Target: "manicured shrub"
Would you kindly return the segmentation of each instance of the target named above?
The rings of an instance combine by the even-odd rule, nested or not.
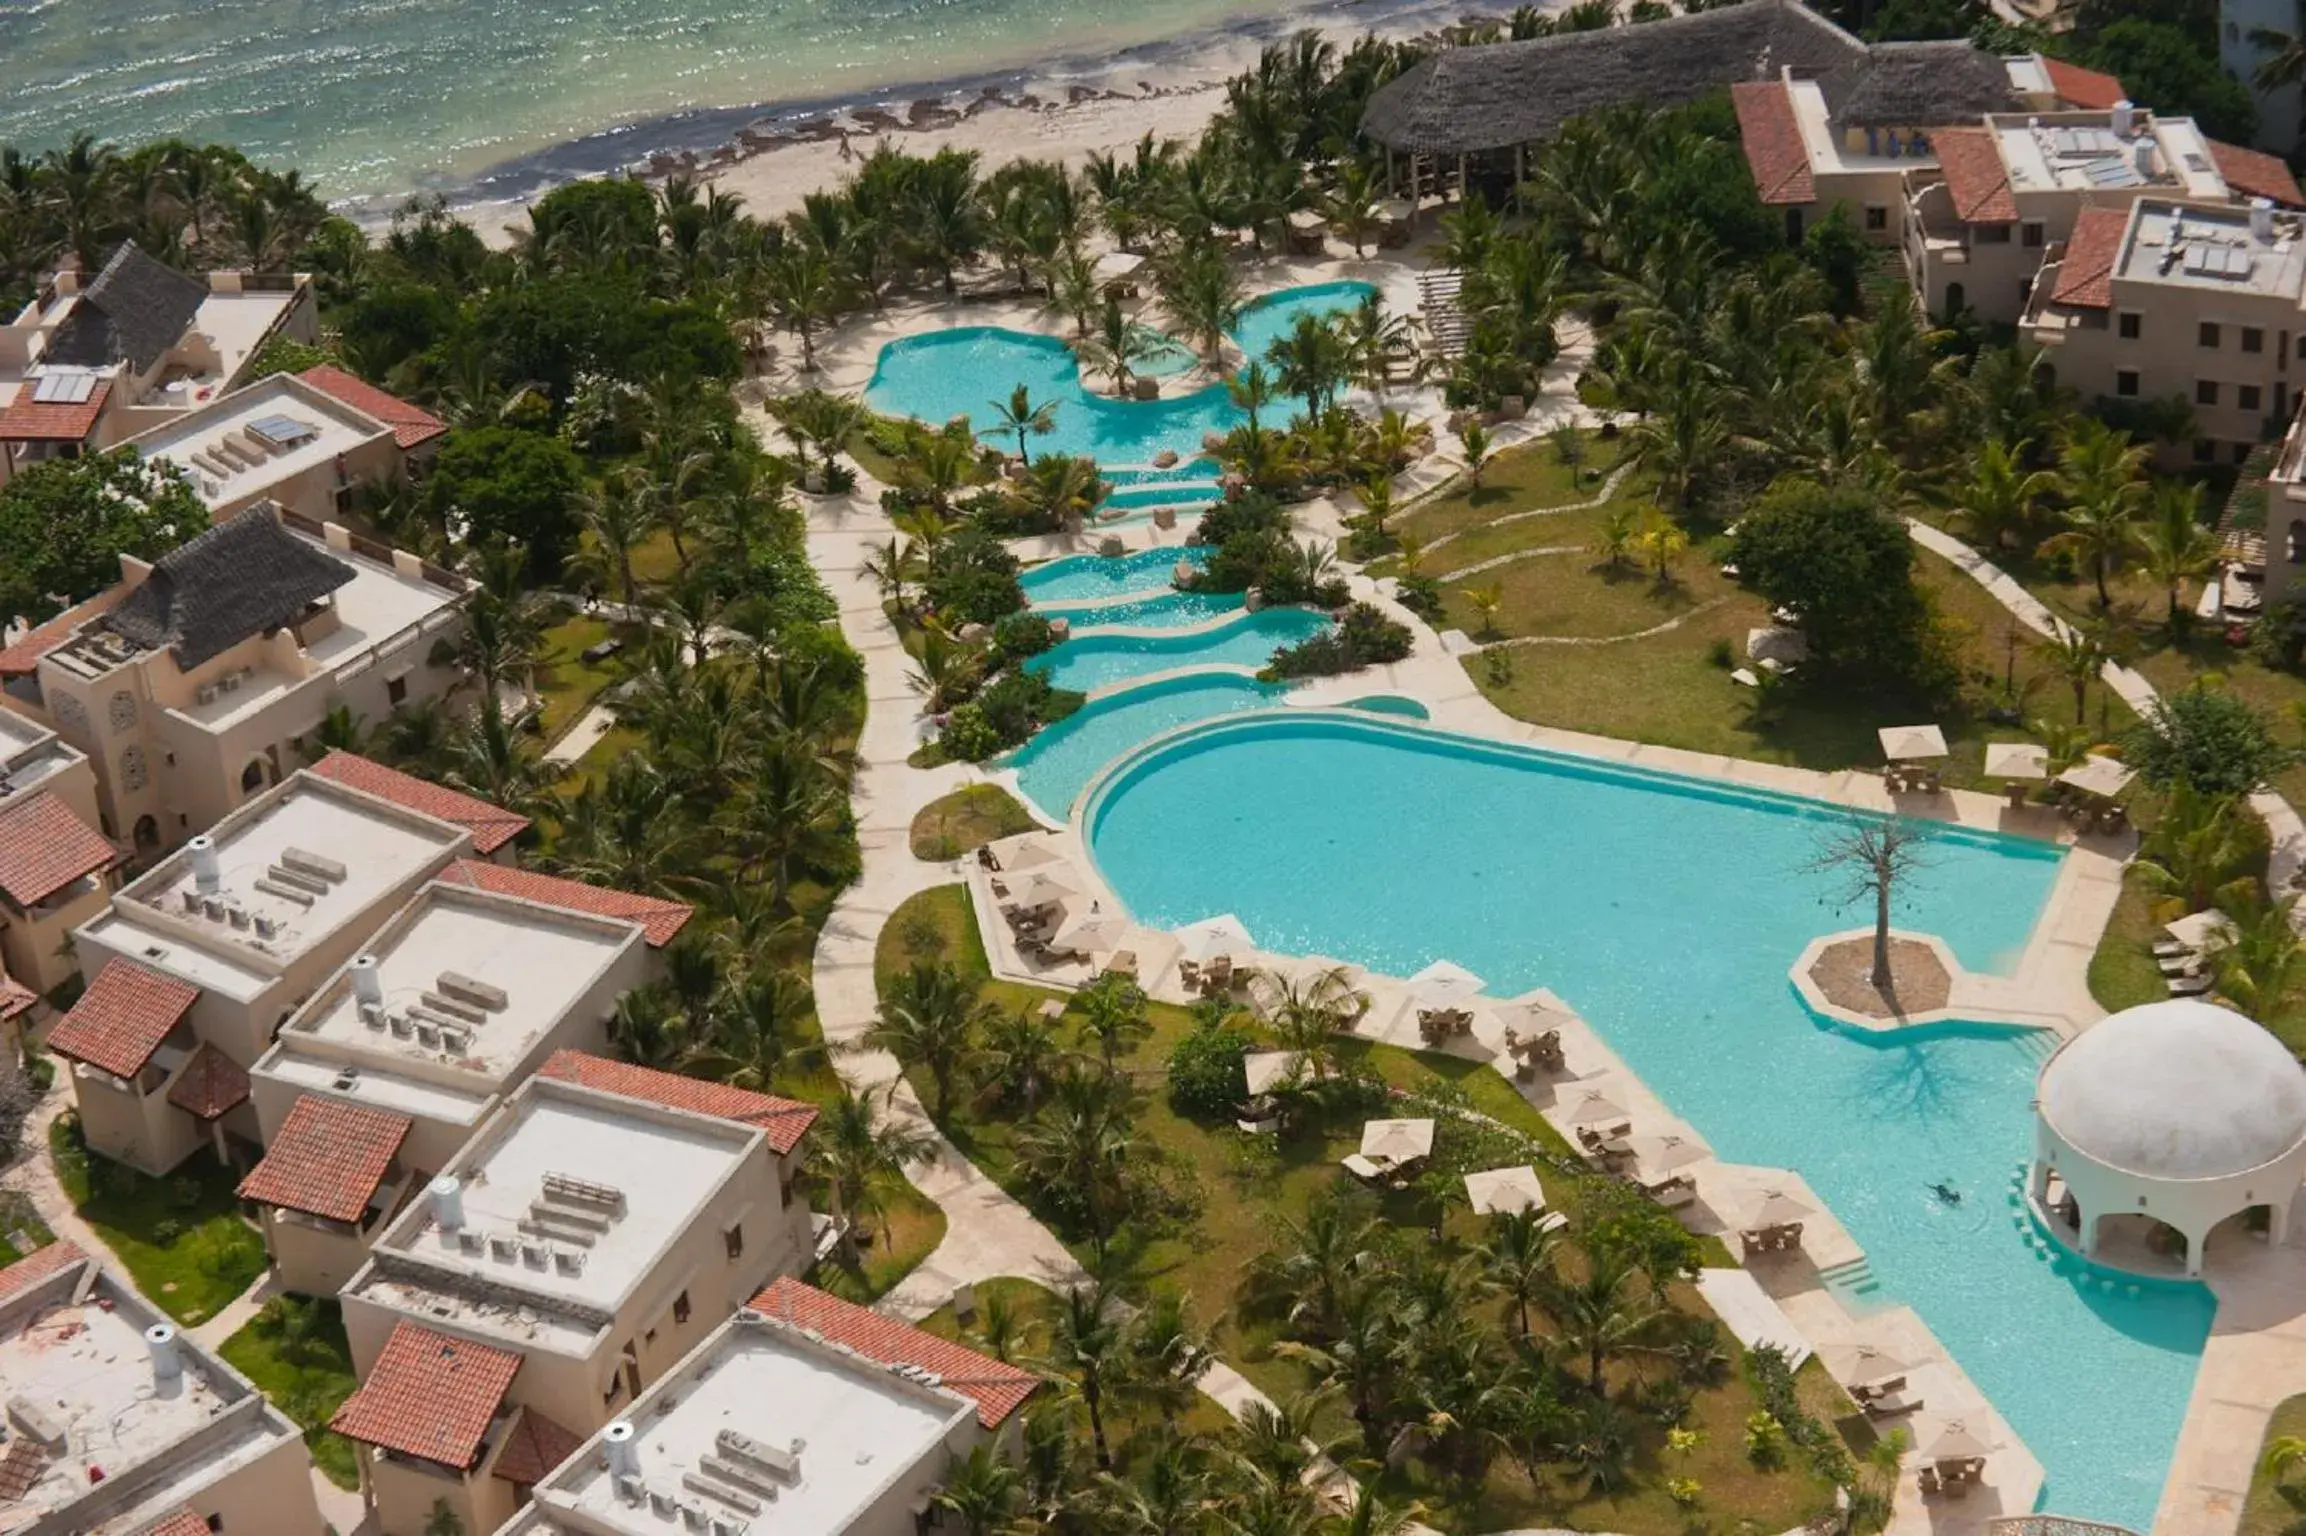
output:
[[[1236,1025],[1204,1019],[1172,1048],[1167,1067],[1169,1103],[1178,1113],[1206,1121],[1226,1121],[1247,1095],[1243,1061],[1252,1039]]]

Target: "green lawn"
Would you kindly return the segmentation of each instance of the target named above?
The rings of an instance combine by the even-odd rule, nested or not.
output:
[[[14,1191],[0,1191],[0,1267],[4,1267],[54,1241],[54,1237],[26,1196]]]
[[[180,1322],[197,1325],[253,1283],[269,1264],[261,1236],[242,1218],[234,1192],[239,1178],[204,1149],[167,1177],[156,1179],[85,1150],[75,1115],[66,1114],[50,1127],[51,1156],[61,1185],[81,1215],[128,1268],[138,1289]]]
[[[2295,1469],[2282,1479],[2269,1474],[2264,1465],[2264,1453],[2278,1438],[2306,1436],[2306,1393],[2282,1402],[2271,1417],[2242,1513],[2238,1536],[2284,1536],[2306,1521],[2306,1478]],[[2296,1499],[2284,1495],[2295,1492]]]
[[[337,1301],[297,1297],[276,1297],[249,1323],[224,1342],[219,1353],[302,1427],[315,1464],[335,1485],[350,1490],[359,1486],[355,1445],[325,1427],[338,1408],[358,1385]]]
[[[1481,485],[1477,488],[1460,480],[1440,495],[1418,503],[1394,521],[1394,527],[1426,542],[1484,524],[1505,512],[1570,504],[1595,495],[1615,460],[1614,446],[1589,436],[1587,461],[1575,470],[1562,463],[1550,442],[1534,443],[1496,454],[1485,466]],[[1448,547],[1449,564],[1466,563],[1455,560],[1456,546]],[[1552,519],[1531,519],[1542,526]]]
[[[577,613],[544,631],[537,676],[541,695],[540,734],[547,744],[557,740],[596,700],[602,691],[618,679],[614,660],[587,663],[581,652],[612,635],[633,644],[641,632],[636,626],[612,625],[605,619]]]
[[[865,1249],[861,1274],[844,1269],[836,1256],[825,1261],[810,1277],[812,1282],[831,1293],[865,1304],[879,1299],[922,1262],[944,1238],[948,1223],[943,1210],[909,1184],[889,1194],[886,1209],[870,1223],[870,1245]]]
[[[1126,1227],[1112,1245],[1113,1267],[1132,1284],[1183,1292],[1225,1360],[1278,1400],[1308,1385],[1302,1367],[1274,1354],[1275,1326],[1237,1314],[1233,1300],[1246,1265],[1273,1246],[1284,1224],[1345,1178],[1337,1161],[1357,1145],[1359,1123],[1306,1127],[1276,1141],[1189,1119],[1171,1108],[1161,1087],[1168,1053],[1193,1023],[1185,1008],[1156,1003],[1149,1010],[1153,1033],[1120,1061],[1147,1093],[1138,1129],[1169,1162],[1177,1180],[1198,1190],[1198,1214],[1177,1227]],[[1724,1385],[1700,1392],[1696,1416],[1704,1441],[1686,1466],[1660,1464],[1662,1436],[1644,1453],[1641,1491],[1616,1501],[1583,1502],[1552,1486],[1537,1490],[1502,1460],[1478,1490],[1403,1486],[1392,1491],[1426,1500],[1448,1530],[1567,1524],[1647,1536],[1684,1532],[1690,1524],[1661,1489],[1664,1477],[1688,1475],[1705,1484],[1708,1510],[1733,1510],[1760,1530],[1781,1530],[1819,1512],[1829,1492],[1808,1473],[1757,1473],[1744,1463],[1742,1425],[1755,1406],[1741,1376],[1733,1369]],[[966,888],[957,884],[920,893],[900,907],[884,930],[875,970],[881,986],[915,961],[947,959],[981,981],[981,996],[1011,1010],[1062,995],[989,979]],[[1462,1102],[1566,1157],[1566,1145],[1507,1081],[1484,1063],[1349,1040],[1340,1053],[1397,1088]],[[947,1134],[990,1176],[1023,1199],[1030,1195],[1014,1166],[1010,1125],[962,1114],[946,1117]],[[1582,1168],[1547,1161],[1542,1169],[1550,1200],[1576,1223],[1604,1180]],[[1385,1194],[1383,1212],[1403,1226],[1429,1231],[1435,1215],[1419,1191]],[[1440,1241],[1461,1249],[1479,1233],[1478,1219],[1457,1207],[1443,1215]],[[1438,1144],[1445,1155],[1454,1137],[1479,1134],[1444,1115]],[[1701,1308],[1692,1291],[1675,1298],[1685,1310]],[[1085,1263],[1094,1258],[1087,1242],[1072,1244]],[[1728,1261],[1714,1244],[1708,1262]],[[1839,1396],[1820,1372],[1825,1394]]]
[[[910,831],[910,848],[916,859],[943,861],[955,859],[987,842],[1034,830],[1038,825],[1029,812],[1006,791],[994,785],[970,785],[945,796],[923,808],[914,819]]]

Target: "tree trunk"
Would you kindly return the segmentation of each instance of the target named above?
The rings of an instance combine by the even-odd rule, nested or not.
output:
[[[1877,873],[1877,918],[1873,950],[1872,984],[1877,991],[1887,992],[1891,985],[1890,939],[1891,885],[1887,878]]]

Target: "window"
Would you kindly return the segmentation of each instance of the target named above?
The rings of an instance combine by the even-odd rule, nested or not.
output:
[[[2221,326],[2215,322],[2200,322],[2198,328],[2198,343],[2201,348],[2215,349],[2221,346]]]
[[[2246,411],[2258,411],[2262,405],[2262,388],[2256,385],[2240,385],[2238,389],[2237,403],[2239,408]]]
[[[2195,404],[2203,406],[2216,406],[2219,399],[2219,386],[2217,382],[2208,380],[2197,380],[2194,393]]]
[[[2045,242],[2045,227],[2040,221],[2027,221],[2021,226],[2022,244],[2025,248],[2036,249],[2041,248]]]
[[[2245,327],[2239,331],[2240,350],[2247,354],[2258,354],[2264,351],[2264,332],[2261,328]]]
[[[405,675],[386,678],[386,690],[388,705],[397,706],[404,702],[407,696],[407,681]]]
[[[2140,392],[2140,376],[2136,370],[2119,370],[2116,375],[2115,394],[2122,397],[2137,397]]]
[[[252,760],[246,765],[240,780],[241,788],[244,793],[252,793],[262,788],[264,780],[263,766],[261,760]]]
[[[2128,340],[2140,339],[2142,331],[2142,315],[2138,312],[2122,312],[2118,318],[2118,333],[2121,339]]]
[[[657,1336],[657,1329],[651,1328],[644,1331],[642,1342],[644,1346],[653,1345]]]
[[[1973,239],[1979,244],[1997,245],[2010,243],[2011,233],[2008,224],[1986,224],[1973,227]]]
[[[675,1297],[672,1310],[676,1325],[685,1324],[690,1317],[691,1307],[688,1293],[684,1290]]]
[[[724,1240],[727,1257],[734,1259],[740,1257],[744,1250],[744,1236],[741,1224],[733,1225],[724,1232]]]
[[[1888,222],[1888,211],[1885,206],[1869,205],[1865,211],[1865,228],[1871,232],[1886,231]]]

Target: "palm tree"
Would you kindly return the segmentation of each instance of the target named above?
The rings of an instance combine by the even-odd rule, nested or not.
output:
[[[1316,1337],[1335,1336],[1348,1294],[1374,1262],[1378,1225],[1364,1200],[1347,1192],[1317,1196],[1302,1218],[1280,1217],[1278,1241],[1249,1265],[1242,1280],[1244,1297],[1252,1306],[1282,1311],[1295,1332]]]
[[[1120,1217],[1131,1163],[1140,1155],[1142,1143],[1134,1122],[1135,1092],[1127,1081],[1093,1066],[1073,1065],[1059,1074],[1038,1117],[1018,1130],[1013,1143],[1021,1170],[1043,1198],[1072,1210],[1086,1223],[1096,1257],[1101,1264]]]
[[[1240,316],[1242,292],[1238,276],[1220,252],[1200,247],[1189,247],[1174,259],[1155,268],[1163,306],[1181,337],[1196,349],[1205,363],[1214,367]]]
[[[1461,593],[1473,607],[1479,622],[1478,634],[1485,639],[1499,635],[1498,620],[1504,597],[1502,583],[1493,582],[1483,586],[1464,588]]]
[[[1688,534],[1659,508],[1646,506],[1640,514],[1634,535],[1634,544],[1652,564],[1656,584],[1662,588],[1669,582],[1671,564],[1689,546]]]
[[[1002,430],[1015,434],[1020,462],[1031,464],[1026,441],[1029,435],[1046,435],[1054,431],[1057,402],[1051,401],[1036,404],[1031,399],[1028,387],[1022,383],[1015,385],[1006,401],[997,400],[990,402],[1000,422]]]
[[[1326,317],[1301,313],[1290,331],[1274,339],[1267,348],[1266,359],[1273,367],[1280,389],[1305,401],[1305,420],[1319,419],[1352,371],[1347,346],[1336,325]]]
[[[975,176],[975,152],[946,149],[915,165],[906,227],[923,260],[938,271],[946,298],[957,297],[956,268],[974,262],[984,249],[987,231]]]
[[[1129,1323],[1126,1339],[1129,1361],[1125,1377],[1129,1396],[1156,1409],[1167,1426],[1174,1428],[1178,1419],[1192,1407],[1198,1395],[1198,1382],[1216,1358],[1207,1335],[1193,1324],[1187,1298],[1172,1289],[1158,1292]]]
[[[1596,1399],[1607,1396],[1605,1369],[1610,1361],[1631,1353],[1656,1353],[1668,1315],[1649,1297],[1637,1269],[1623,1259],[1589,1255],[1582,1277],[1573,1278],[1558,1265],[1546,1281],[1538,1305],[1551,1318],[1564,1347],[1585,1361],[1587,1387]]]
[[[2183,482],[2166,479],[2155,484],[2152,506],[2138,544],[2146,574],[2164,587],[2166,598],[2166,627],[2175,636],[2189,612],[2181,606],[2180,593],[2183,582],[2204,578],[2217,568],[2222,545],[2218,535],[2199,520],[2200,488]]]
[[[1486,1239],[1475,1249],[1483,1284],[1491,1292],[1510,1303],[1517,1337],[1525,1340],[1530,1337],[1530,1309],[1542,1304],[1558,1266],[1557,1226],[1549,1226],[1543,1211],[1530,1208],[1493,1216]]]
[[[979,1443],[965,1457],[951,1456],[943,1482],[931,1498],[931,1503],[953,1517],[963,1536],[993,1536],[1007,1529],[1020,1503],[1021,1475],[994,1443]]]
[[[1680,377],[1659,411],[1635,423],[1625,435],[1625,460],[1654,475],[1668,503],[1686,510],[1700,486],[1707,483],[1731,452],[1731,433],[1712,388]]]
[[[1105,1412],[1113,1392],[1129,1375],[1128,1326],[1122,1311],[1100,1281],[1067,1288],[1050,1322],[1048,1348],[1039,1368],[1059,1378],[1081,1402],[1089,1422],[1098,1469],[1110,1472],[1112,1459],[1105,1426]]]
[[[638,590],[632,556],[653,530],[655,520],[648,500],[640,494],[628,473],[611,473],[579,492],[578,521],[586,537],[573,562],[598,578],[612,576],[620,601],[629,611],[635,603]],[[599,580],[599,586],[609,586],[608,580]]]
[[[950,1103],[954,1077],[974,1052],[977,1030],[984,1017],[976,1005],[975,988],[951,964],[920,962],[887,985],[874,1023],[863,1036],[864,1046],[891,1051],[902,1061],[925,1067],[931,1076],[933,1116],[942,1120]]]
[[[1073,344],[1086,370],[1108,376],[1116,395],[1128,394],[1137,368],[1162,350],[1163,340],[1149,328],[1126,318],[1117,301],[1109,298],[1093,332]]]
[[[2267,27],[2252,27],[2247,34],[2249,43],[2264,56],[2252,76],[2251,84],[2260,93],[2274,93],[2290,87],[2306,84],[2306,21],[2300,21],[2293,32]],[[2297,127],[2306,130],[2305,119]]]
[[[2288,897],[2275,901],[2256,899],[2239,904],[2240,910],[2231,913],[2235,926],[2229,942],[2211,957],[2218,991],[2252,1018],[2268,1018],[2306,972],[2306,948],[2302,948],[2292,915],[2298,898]]]
[[[816,329],[841,311],[841,294],[838,281],[826,254],[802,241],[790,241],[766,264],[764,296],[768,311],[797,336],[802,348],[802,369],[809,372],[816,367],[813,346]]]
[[[884,601],[903,607],[907,584],[919,574],[921,562],[913,543],[892,537],[884,545],[873,547],[859,565],[857,573],[876,584]]]
[[[2130,442],[2127,435],[2090,417],[2077,418],[2062,435],[2059,483],[2069,503],[2064,515],[2065,530],[2042,543],[2040,552],[2053,555],[2071,554],[2089,561],[2102,609],[2112,607],[2106,580],[2138,546],[2137,515],[2146,490],[2140,479],[2148,450]]]
[[[1053,531],[1076,531],[1084,526],[1111,493],[1112,486],[1100,477],[1095,460],[1086,456],[1048,455],[1030,465],[1014,489],[1014,496],[1039,525]]]
[[[820,1102],[820,1117],[812,1131],[811,1163],[834,1196],[837,1216],[844,1218],[839,1241],[840,1262],[853,1273],[862,1267],[857,1228],[884,1209],[887,1194],[903,1178],[906,1167],[936,1155],[932,1138],[888,1117],[886,1110],[895,1084],[856,1091],[843,1082],[832,1096]]]
[[[1614,574],[1623,569],[1628,555],[1635,545],[1641,508],[1634,503],[1613,503],[1604,508],[1594,544],[1590,546],[1590,552],[1601,556],[1605,569]]]
[[[2024,467],[2028,444],[1989,439],[1980,448],[1968,478],[1950,494],[1951,518],[1966,534],[1992,551],[2031,543],[2039,505],[2058,489],[2058,478],[2046,470],[2029,471]]]
[[[933,621],[922,630],[914,667],[907,672],[907,684],[924,696],[925,707],[932,715],[945,713],[970,692],[981,675],[986,661],[983,648],[954,638]]]
[[[2076,709],[2075,724],[2079,727],[2086,718],[2087,695],[2090,684],[2099,678],[2109,660],[2106,651],[2095,637],[2073,624],[2060,624],[2052,634],[2034,643],[2035,652],[2072,690]]]
[[[307,737],[303,753],[308,762],[317,762],[332,752],[340,751],[365,756],[373,750],[375,733],[365,728],[362,718],[354,714],[348,706],[340,704],[331,708]]]
[[[1277,397],[1277,387],[1261,361],[1251,360],[1242,370],[1226,377],[1228,396],[1232,404],[1246,414],[1248,427],[1253,431],[1259,428],[1261,411]]]
[[[1145,994],[1127,977],[1109,973],[1076,993],[1071,1006],[1081,1014],[1083,1033],[1096,1041],[1102,1061],[1109,1070],[1116,1066],[1117,1059],[1149,1035],[1152,1029]]]
[[[1480,489],[1493,445],[1493,440],[1487,428],[1477,419],[1469,419],[1460,430],[1459,437],[1469,483],[1475,491]]]
[[[2251,818],[2244,801],[2237,797],[2204,794],[2182,778],[2175,781],[2141,847],[2136,869],[2151,889],[2182,904],[2188,913],[2254,895],[2254,881],[2243,872],[2253,847]],[[2237,881],[2243,890],[2230,889]]]
[[[765,753],[740,798],[735,825],[751,866],[768,865],[774,899],[781,906],[788,905],[794,875],[803,867],[839,858],[849,845],[838,823],[849,807],[845,787],[816,756],[788,746]]]
[[[1389,1427],[1388,1402],[1400,1389],[1405,1321],[1396,1307],[1390,1285],[1369,1278],[1345,1291],[1335,1331],[1324,1334],[1320,1346],[1291,1340],[1275,1344],[1274,1353],[1309,1367],[1319,1385],[1341,1392],[1349,1404],[1366,1452],[1374,1458],[1384,1454]]]
[[[1336,185],[1322,200],[1322,211],[1334,229],[1352,244],[1356,258],[1363,257],[1367,242],[1382,224],[1375,173],[1364,161],[1354,160],[1343,166]]]
[[[988,1016],[981,1031],[976,1077],[989,1088],[996,1090],[1003,1101],[1032,1113],[1064,1053],[1055,1034],[1031,1006],[1021,1006],[1010,1012],[995,1011]]]

